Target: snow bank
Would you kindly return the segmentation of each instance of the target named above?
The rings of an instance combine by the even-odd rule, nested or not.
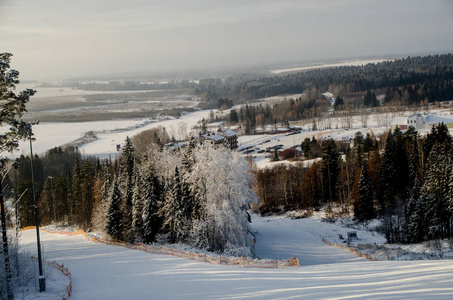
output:
[[[294,256],[288,259],[281,260],[267,259],[266,260],[254,259],[247,257],[232,257],[204,252],[198,253],[190,251],[179,250],[174,248],[160,245],[129,244],[119,241],[101,238],[87,233],[81,229],[73,232],[69,231],[52,231],[41,227],[40,230],[48,233],[72,236],[81,235],[91,242],[124,247],[129,249],[140,250],[148,253],[157,254],[169,255],[212,264],[238,266],[256,268],[275,268],[298,267],[299,263],[298,259]],[[22,229],[25,230],[35,229],[34,225]]]

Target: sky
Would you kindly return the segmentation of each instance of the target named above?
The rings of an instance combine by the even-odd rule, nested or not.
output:
[[[95,0],[0,0],[0,52],[13,52],[12,67],[20,71],[22,80],[58,80],[83,76],[135,73],[177,72],[206,70],[241,69],[271,65],[394,55],[399,56],[435,53],[448,53],[453,51],[453,1],[449,0],[217,0]]]

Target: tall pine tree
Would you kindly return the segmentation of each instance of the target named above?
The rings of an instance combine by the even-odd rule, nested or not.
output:
[[[123,217],[123,213],[121,209],[122,197],[117,181],[114,181],[111,189],[109,198],[110,201],[107,213],[107,217],[105,230],[107,234],[108,234],[113,238],[117,240],[123,240],[123,223],[122,225]]]
[[[369,178],[367,165],[364,161],[358,182],[357,198],[354,204],[354,212],[355,218],[361,221],[373,219],[376,215],[374,207],[373,194],[371,183]]]

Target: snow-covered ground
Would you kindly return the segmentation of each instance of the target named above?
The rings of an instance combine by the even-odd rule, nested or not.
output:
[[[369,60],[355,60],[347,61],[336,63],[324,64],[320,64],[309,66],[294,67],[292,68],[282,69],[272,70],[271,73],[276,74],[291,72],[302,71],[314,69],[328,68],[344,66],[360,66],[370,64],[376,64],[385,61],[393,61],[390,59],[373,59]]]
[[[253,230],[257,232],[256,254],[262,258],[286,258],[295,255],[299,257],[301,267],[284,269],[256,269],[201,263],[171,256],[156,255],[120,247],[93,243],[86,240],[81,236],[67,236],[45,233],[41,235],[47,259],[55,260],[68,266],[72,274],[73,284],[73,295],[71,299],[269,299],[290,299],[294,298],[315,299],[451,299],[453,295],[453,265],[450,260],[410,261],[369,261],[344,250],[328,246],[321,241],[321,236],[335,238],[339,233],[346,234],[347,229],[338,224],[321,222],[321,213],[312,218],[293,220],[284,216],[264,217],[253,215]],[[32,251],[36,251],[34,230],[23,231],[22,243]],[[358,230],[359,239],[366,241],[377,241],[381,237]]]
[[[203,118],[207,118],[211,112],[208,109],[187,114],[182,116],[178,119],[168,119],[157,121],[152,121],[141,119],[104,121],[92,122],[77,122],[73,123],[69,122],[57,123],[41,123],[33,127],[35,141],[33,143],[33,152],[39,154],[43,153],[52,148],[70,143],[82,138],[88,132],[92,131],[97,139],[79,147],[82,154],[89,155],[95,155],[104,158],[113,157],[118,154],[116,147],[117,144],[123,144],[127,136],[131,137],[138,134],[143,131],[161,126],[165,126],[170,135],[173,133],[177,135],[182,123],[189,132],[195,124]],[[19,150],[15,152],[15,155],[25,154],[26,155],[30,154],[29,141],[20,143]]]

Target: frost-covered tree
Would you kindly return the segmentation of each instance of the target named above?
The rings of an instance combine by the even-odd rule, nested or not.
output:
[[[131,141],[128,136],[122,148],[122,152],[119,161],[119,168],[118,172],[117,177],[119,181],[119,186],[122,196],[123,201],[121,205],[121,209],[123,210],[123,222],[122,220],[125,241],[132,242],[134,241],[134,235],[132,227],[133,209],[133,200],[132,202],[133,194],[134,178],[135,162],[134,149]]]
[[[122,200],[122,196],[117,181],[115,180],[112,186],[110,193],[109,199],[110,201],[107,213],[107,218],[105,230],[107,234],[108,234],[112,237],[117,240],[122,240],[124,236],[123,233],[123,223],[122,225],[123,217],[123,213],[121,207]]]
[[[96,182],[94,188],[95,192],[96,202],[93,212],[92,223],[94,228],[100,230],[104,230],[106,223],[106,217],[109,204],[109,195],[112,183],[112,174],[111,165],[108,159],[101,167],[101,171],[97,175]]]
[[[425,217],[427,221],[428,231],[428,238],[431,239],[444,238],[445,236],[450,234],[449,230],[451,214],[447,209],[449,203],[447,203],[450,179],[452,175],[450,159],[443,149],[443,145],[436,143],[432,148],[428,160],[428,167],[424,182],[421,191],[421,197],[426,209],[425,213]]]
[[[251,188],[252,177],[248,171],[248,162],[237,153],[218,149],[216,150],[208,146],[198,147],[194,152],[196,162],[192,172],[189,176],[188,181],[191,185],[193,192],[200,204],[200,216],[198,220],[194,220],[191,234],[195,243],[212,251],[231,253],[241,252],[245,255],[252,245],[252,239],[248,222],[247,211],[249,203],[256,203],[256,197]]]
[[[166,196],[161,208],[159,214],[163,219],[163,229],[166,234],[167,232],[168,240],[173,243],[183,241],[186,234],[187,218],[184,213],[182,188],[181,179],[178,168],[176,166],[174,173],[173,179],[166,181]]]

